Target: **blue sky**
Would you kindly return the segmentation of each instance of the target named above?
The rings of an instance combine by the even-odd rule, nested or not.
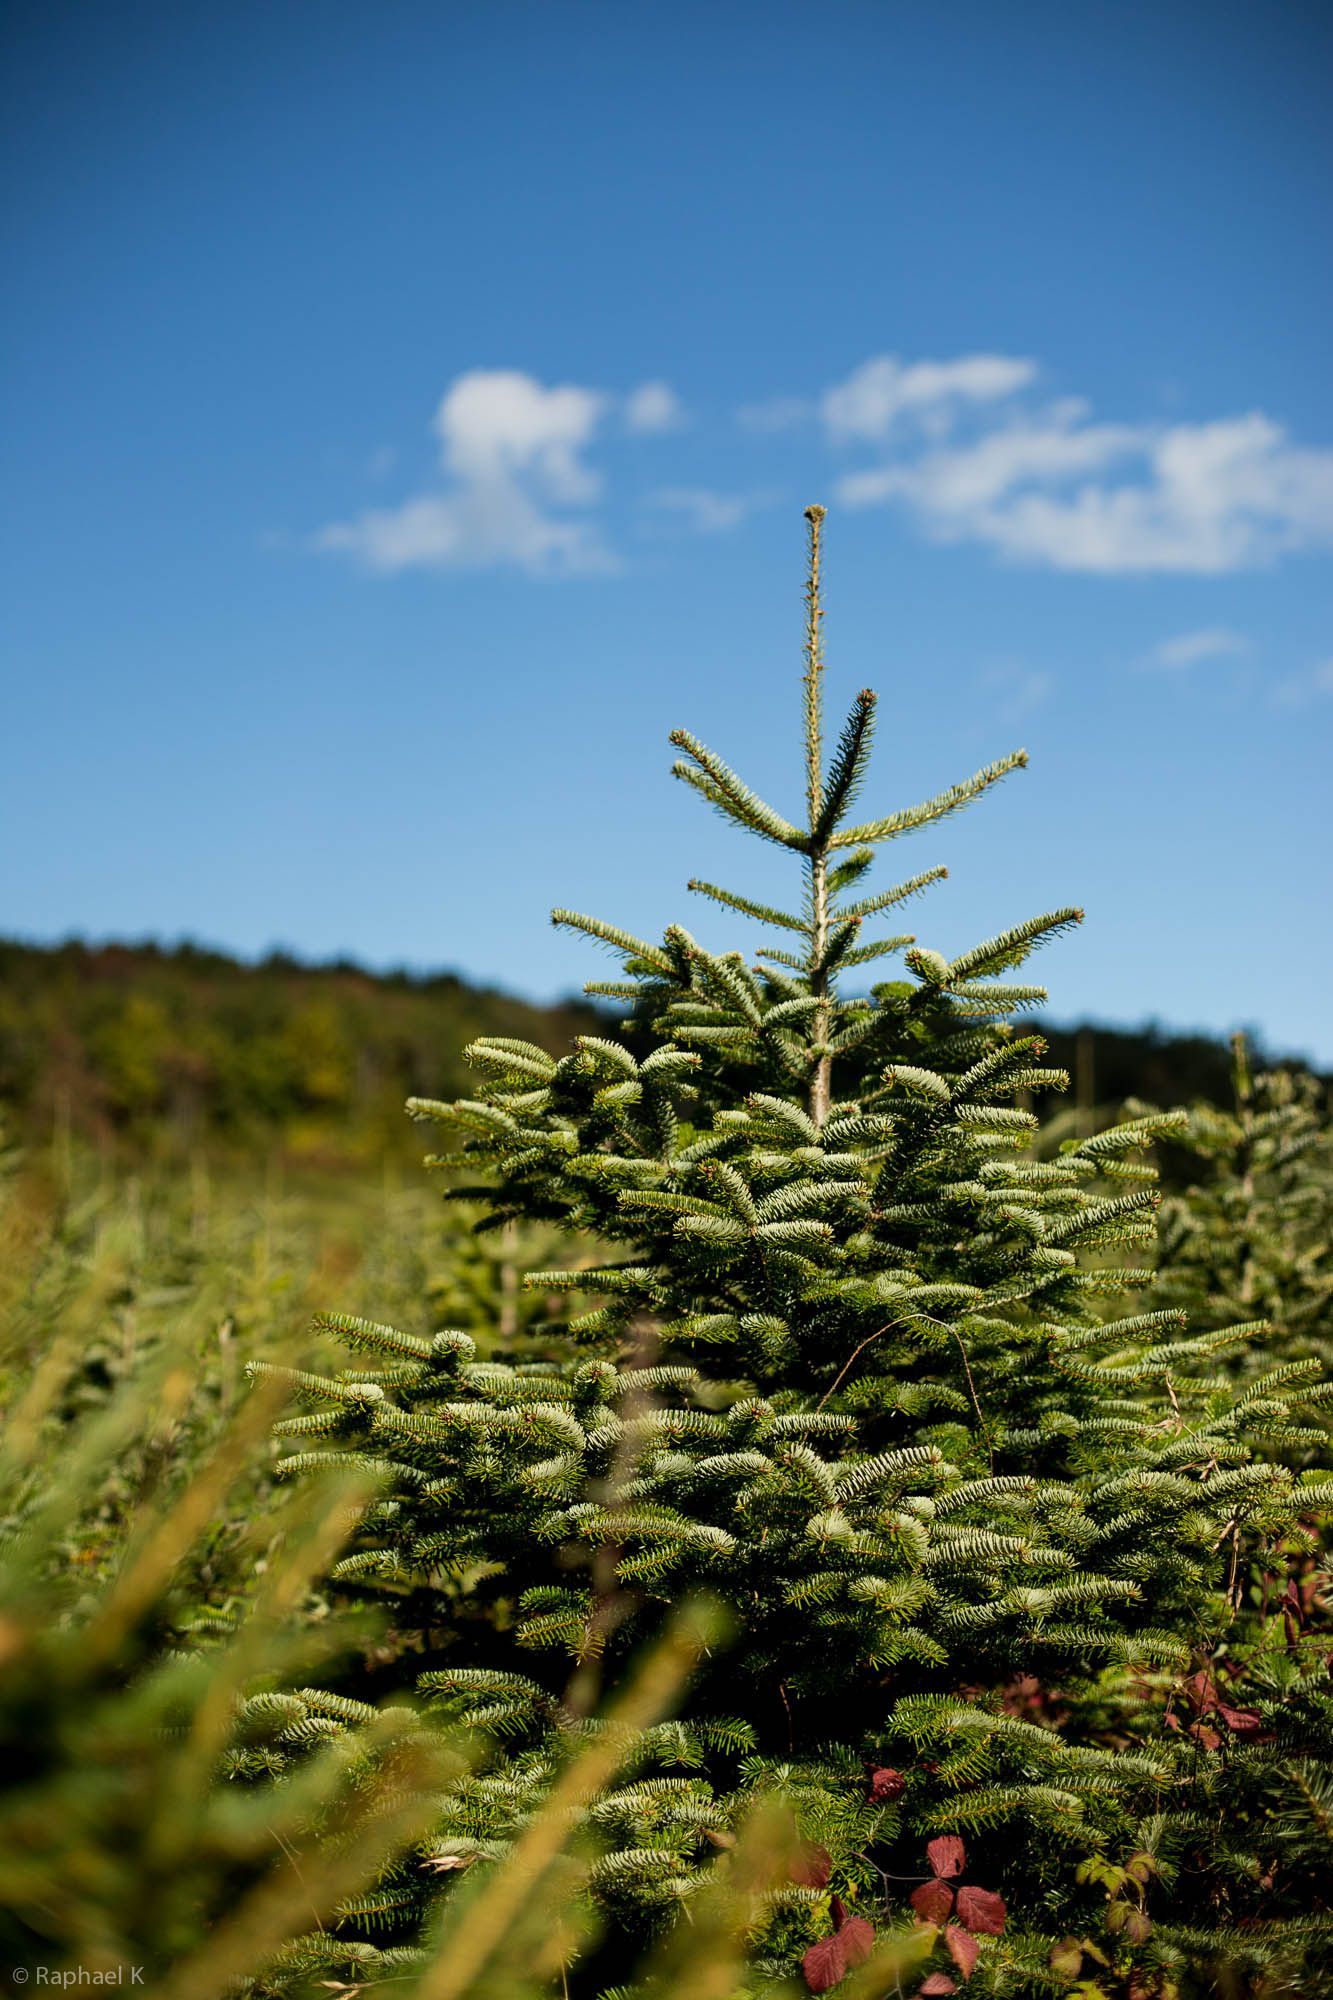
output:
[[[2,931],[26,936],[193,936],[229,947],[447,966],[541,995],[606,971],[545,919],[557,901],[651,932],[682,919],[711,942],[749,940],[683,892],[690,874],[780,894],[782,857],[751,851],[669,777],[668,729],[689,726],[781,804],[799,799],[801,505],[828,501],[827,640],[832,704],[870,683],[882,697],[876,809],[914,801],[1022,742],[1033,763],[957,822],[912,837],[884,862],[902,876],[945,861],[952,877],[913,911],[921,940],[950,953],[1040,908],[1080,901],[1088,923],[1042,962],[1057,1016],[1259,1028],[1272,1045],[1332,1060],[1325,776],[1333,715],[1333,428],[1328,387],[1331,16],[1309,7],[810,4],[625,4],[78,6],[51,0],[6,10],[4,734]]]

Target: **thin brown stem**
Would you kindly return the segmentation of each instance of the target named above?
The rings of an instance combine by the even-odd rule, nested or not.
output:
[[[804,678],[808,816],[812,833],[818,822],[823,805],[823,784],[821,723],[823,658],[821,632],[823,613],[820,597],[822,525],[827,511],[821,505],[811,505],[804,510],[808,528],[808,565],[805,597],[806,607],[805,674]]]
[[[816,1412],[822,1409],[844,1380],[861,1354],[879,1338],[900,1323],[895,1321],[886,1323],[864,1339],[852,1352],[829,1387],[816,1405]]]
[[[827,1051],[832,1019],[830,975],[824,967],[829,931],[828,861],[826,844],[815,845],[824,803],[822,744],[822,678],[824,667],[821,630],[823,615],[820,592],[822,527],[826,509],[814,504],[805,510],[808,527],[808,565],[806,590],[805,705],[810,902],[810,991],[819,1003],[812,1021],[812,1041],[819,1052],[815,1057],[809,1088],[809,1116],[819,1130],[827,1120],[831,1096],[832,1058]]]

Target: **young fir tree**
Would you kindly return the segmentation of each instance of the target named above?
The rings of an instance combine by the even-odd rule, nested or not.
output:
[[[1145,1116],[1038,1159],[1026,1097],[1065,1085],[1008,1015],[1046,996],[1020,974],[1029,953],[1080,919],[1073,907],[1024,921],[952,959],[875,925],[945,873],[936,867],[874,892],[865,879],[880,846],[961,809],[1026,760],[1013,754],[924,804],[857,818],[877,703],[861,692],[829,759],[822,743],[821,508],[808,510],[804,811],[789,819],[683,730],[675,772],[733,824],[789,854],[803,894],[789,910],[701,881],[690,887],[769,933],[758,954],[708,951],[677,925],[658,944],[591,917],[554,914],[620,956],[624,977],[588,988],[627,1005],[627,1040],[585,1034],[561,1061],[524,1042],[485,1038],[467,1051],[481,1081],[473,1099],[409,1107],[461,1136],[435,1163],[471,1176],[451,1194],[488,1207],[490,1224],[547,1222],[605,1245],[600,1265],[528,1273],[528,1286],[567,1298],[564,1359],[503,1365],[450,1329],[428,1338],[336,1315],[324,1323],[369,1359],[338,1376],[298,1381],[317,1409],[286,1424],[292,1473],[342,1460],[376,1467],[389,1489],[340,1578],[399,1600],[394,1618],[428,1630],[433,1651],[418,1688],[451,1724],[467,1719],[494,1739],[490,1764],[442,1799],[436,1839],[383,1883],[372,1914],[401,1943],[467,1865],[505,1854],[667,1605],[702,1592],[730,1607],[734,1635],[696,1675],[679,1719],[641,1732],[582,1817],[603,1844],[588,1886],[610,1917],[607,1943],[566,1990],[596,1993],[623,1975],[640,1938],[691,1904],[756,1799],[783,1799],[807,1846],[754,1936],[753,1990],[802,1970],[813,1991],[836,1985],[883,1923],[914,1912],[936,1941],[925,1994],[973,1977],[991,1993],[1178,1994],[1219,1954],[1242,1966],[1302,1951],[1307,1916],[1269,1921],[1257,1883],[1216,1885],[1205,1862],[1211,1805],[1197,1736],[1162,1724],[1194,1661],[1200,1619],[1225,1626],[1236,1560],[1328,1495],[1263,1457],[1250,1432],[1280,1433],[1308,1375],[1231,1394],[1213,1361],[1257,1329],[1188,1331],[1180,1310],[1125,1311],[1122,1253],[1152,1242],[1157,1195],[1139,1153],[1179,1117]],[[863,989],[867,968],[901,953],[903,974]],[[368,1940],[354,1910],[344,1928],[365,1979]],[[307,1962],[335,1967],[348,1945],[326,1935]]]
[[[1327,1088],[1312,1074],[1284,1069],[1255,1073],[1244,1036],[1236,1035],[1232,1044],[1233,1105],[1228,1109],[1202,1103],[1193,1107],[1186,1129],[1174,1139],[1194,1156],[1196,1178],[1181,1194],[1163,1201],[1156,1290],[1163,1299],[1183,1305],[1195,1325],[1219,1325],[1260,1314],[1271,1324],[1265,1352],[1274,1360],[1317,1358],[1326,1368],[1333,1360],[1333,1137],[1328,1123]]]

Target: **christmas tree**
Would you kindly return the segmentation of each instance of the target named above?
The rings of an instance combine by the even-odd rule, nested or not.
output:
[[[1195,1173],[1183,1191],[1163,1202],[1156,1292],[1186,1308],[1194,1325],[1221,1325],[1260,1313],[1271,1325],[1264,1352],[1274,1360],[1317,1358],[1326,1368],[1333,1359],[1333,1156],[1325,1085],[1310,1073],[1289,1067],[1256,1072],[1244,1035],[1232,1038],[1232,1106],[1196,1105],[1176,1143],[1188,1147]]]
[[[332,1314],[322,1324],[365,1358],[338,1375],[292,1378],[314,1408],[284,1424],[290,1474],[340,1463],[373,1471],[386,1489],[336,1576],[428,1637],[418,1690],[444,1725],[485,1732],[486,1759],[444,1793],[434,1833],[339,1930],[308,1941],[303,1966],[375,1973],[371,1915],[396,1949],[506,1859],[672,1607],[703,1597],[723,1606],[729,1637],[704,1649],[677,1718],[629,1734],[574,1816],[590,1841],[583,1880],[603,1941],[571,1949],[564,1990],[604,1994],[626,1979],[643,1943],[709,1895],[756,1811],[789,1815],[799,1845],[750,1926],[748,1992],[799,1976],[813,1992],[840,1985],[889,1927],[910,1919],[927,1954],[922,1992],[1205,1993],[1218,1963],[1256,1979],[1312,1950],[1322,1921],[1232,1868],[1209,1869],[1205,1828],[1218,1803],[1195,1721],[1264,1771],[1283,1752],[1267,1725],[1233,1727],[1196,1680],[1241,1612],[1235,1579],[1333,1490],[1277,1461],[1286,1430],[1308,1430],[1317,1366],[1299,1362],[1233,1389],[1222,1360],[1262,1336],[1257,1314],[1195,1330],[1175,1303],[1143,1309],[1158,1196],[1144,1152],[1181,1118],[1146,1114],[1040,1157],[1031,1101],[1067,1083],[1009,1017],[1046,998],[1024,963],[1082,916],[1073,906],[1023,920],[950,960],[905,934],[879,934],[942,868],[874,890],[866,879],[883,846],[964,808],[1026,761],[1019,751],[922,804],[860,818],[877,698],[859,693],[830,756],[823,745],[822,509],[810,508],[805,624],[803,812],[789,819],[684,730],[675,772],[728,821],[789,854],[802,893],[788,909],[700,880],[691,889],[761,928],[760,950],[711,952],[676,925],[657,943],[602,920],[557,910],[554,919],[611,949],[622,975],[588,990],[624,1005],[623,1033],[581,1036],[562,1059],[523,1041],[486,1037],[466,1051],[479,1081],[470,1099],[409,1106],[456,1136],[434,1162],[489,1229],[536,1224],[596,1243],[596,1261],[526,1273],[527,1290],[563,1300],[553,1359],[487,1354],[457,1328],[426,1336]]]

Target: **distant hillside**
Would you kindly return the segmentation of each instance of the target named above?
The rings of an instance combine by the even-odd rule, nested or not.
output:
[[[403,1117],[403,1099],[412,1092],[447,1096],[465,1092],[468,1075],[460,1050],[480,1033],[525,1037],[563,1054],[573,1036],[605,1023],[583,1003],[545,1008],[468,984],[454,975],[373,974],[350,963],[308,966],[278,955],[252,965],[194,946],[125,945],[40,947],[0,940],[0,1103],[14,1108],[21,1137],[44,1137],[61,1126],[123,1153],[175,1153],[201,1142],[247,1152],[278,1149],[312,1161],[357,1160],[393,1152],[414,1159],[424,1150],[420,1133]]]
[[[579,1000],[547,1008],[468,984],[455,975],[376,974],[349,963],[309,966],[278,955],[254,965],[192,946],[66,944],[47,948],[0,940],[0,1104],[10,1107],[21,1137],[37,1141],[64,1127],[124,1156],[172,1156],[199,1144],[247,1153],[280,1151],[294,1158],[330,1164],[420,1155],[421,1139],[401,1113],[407,1094],[452,1095],[467,1089],[461,1048],[478,1033],[508,1033],[563,1053],[575,1033],[605,1028],[606,1017]],[[1229,1097],[1228,1051],[1222,1042],[1160,1030],[1045,1027],[1056,1060],[1070,1071],[1076,1101],[1089,1108],[1141,1095],[1161,1104]]]

